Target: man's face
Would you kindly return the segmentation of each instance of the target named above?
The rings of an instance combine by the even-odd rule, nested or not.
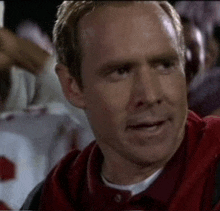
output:
[[[84,88],[82,92],[84,100],[86,111],[99,145],[105,157],[116,157],[140,164],[148,164],[154,162],[165,162],[174,154],[180,145],[183,138],[187,110],[185,78],[177,48],[177,38],[173,27],[169,18],[157,4],[147,3],[135,3],[125,6],[106,6],[98,8],[89,14],[85,15],[79,22],[80,41],[82,48],[82,79]]]

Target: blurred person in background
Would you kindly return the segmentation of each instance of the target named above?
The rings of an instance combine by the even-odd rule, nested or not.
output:
[[[175,8],[180,15],[181,19],[184,29],[184,36],[186,44],[186,75],[190,75],[192,76],[188,79],[190,84],[196,75],[203,77],[205,73],[209,72],[215,67],[217,59],[218,51],[218,46],[214,36],[214,25],[216,22],[216,6],[217,2],[193,1],[177,1],[175,4]]]
[[[68,101],[64,97],[60,83],[54,71],[55,61],[52,43],[46,33],[44,33],[36,23],[28,21],[21,23],[17,29],[17,34],[5,28],[0,28],[0,179],[0,210],[18,210],[21,206],[28,193],[34,186],[42,180],[56,163],[73,148],[77,148],[82,149],[90,143],[94,137],[87,120],[83,111],[69,105]],[[0,1],[1,19],[3,25],[4,2]]]
[[[8,112],[27,108],[34,105],[46,105],[52,103],[59,103],[70,111],[70,116],[78,120],[88,133],[87,141],[86,139],[84,145],[85,146],[94,138],[87,119],[83,110],[72,106],[70,104],[65,98],[58,78],[54,71],[55,63],[55,56],[53,50],[53,45],[50,41],[49,37],[34,23],[30,22],[23,22],[17,29],[18,36],[12,32],[4,28],[0,29],[0,40],[1,44],[0,53],[0,87],[1,111]],[[4,4],[2,1],[2,11],[4,11]],[[3,14],[1,19],[3,20]]]
[[[186,73],[186,77],[188,74],[188,97],[189,105],[190,109],[194,111],[203,117],[212,114],[217,114],[216,109],[219,110],[220,104],[220,68],[216,65],[218,65],[219,52],[219,39],[215,30],[219,23],[219,13],[220,3],[216,1],[176,1],[175,7],[181,16],[184,28],[185,38],[187,48],[186,55],[186,65],[185,69]],[[192,32],[194,29],[194,37]]]
[[[82,145],[81,143],[85,138],[85,134],[84,129],[76,119],[71,118],[69,112],[62,105],[53,103],[46,106],[29,107],[28,109],[24,110],[9,112],[4,112],[0,114],[0,197],[0,210],[18,210],[30,191],[41,181],[45,178],[50,171],[57,163],[64,156],[72,149],[78,148]]]

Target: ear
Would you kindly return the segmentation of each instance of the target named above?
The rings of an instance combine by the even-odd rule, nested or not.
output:
[[[80,88],[76,80],[73,76],[70,75],[68,67],[62,64],[57,64],[55,68],[57,74],[62,87],[62,88],[64,95],[69,102],[73,105],[79,108],[85,109],[85,103],[83,91]]]

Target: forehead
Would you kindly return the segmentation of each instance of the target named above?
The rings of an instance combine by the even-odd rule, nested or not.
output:
[[[127,22],[127,24],[135,24],[141,16],[146,19],[146,25],[147,23],[147,19],[150,20],[155,21],[155,23],[165,24],[168,33],[176,33],[171,20],[165,12],[159,5],[159,3],[150,1],[146,1],[138,2],[133,1],[131,2],[115,2],[100,6],[96,8],[82,17],[79,22],[79,26],[85,26],[83,27],[78,27],[84,30],[82,34],[84,37],[89,36],[94,34],[94,30],[100,29],[100,25],[102,27],[101,30],[103,31],[109,28],[109,24],[110,22],[112,27],[114,23],[118,23],[119,20],[124,22],[123,23]],[[127,29],[124,25],[123,30]],[[94,27],[95,24],[98,27]],[[132,15],[132,18],[129,16]]]
[[[144,48],[149,44],[149,48],[155,48],[155,51],[163,46],[164,50],[173,47],[174,51],[178,51],[176,32],[173,26],[171,19],[159,5],[158,3],[148,2],[133,2],[126,4],[111,4],[98,7],[91,12],[83,16],[79,22],[79,30],[80,38],[83,54],[88,54],[89,51],[94,59],[94,54],[98,54],[99,56],[112,55],[116,57],[127,51],[133,54]],[[151,45],[151,40],[155,45]],[[151,53],[154,51],[147,51]]]

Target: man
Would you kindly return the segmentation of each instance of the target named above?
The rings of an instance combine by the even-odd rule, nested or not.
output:
[[[58,55],[58,64],[56,68],[66,97],[72,104],[85,110],[97,140],[81,152],[76,150],[71,152],[49,175],[43,184],[39,185],[30,195],[22,209],[59,210],[182,210],[211,210],[213,206],[212,201],[214,194],[214,179],[220,152],[218,127],[219,120],[211,119],[203,120],[187,110],[186,84],[184,72],[184,49],[182,29],[178,15],[167,2],[131,1],[132,2],[65,1],[58,10],[58,18],[54,30],[55,42]]]

